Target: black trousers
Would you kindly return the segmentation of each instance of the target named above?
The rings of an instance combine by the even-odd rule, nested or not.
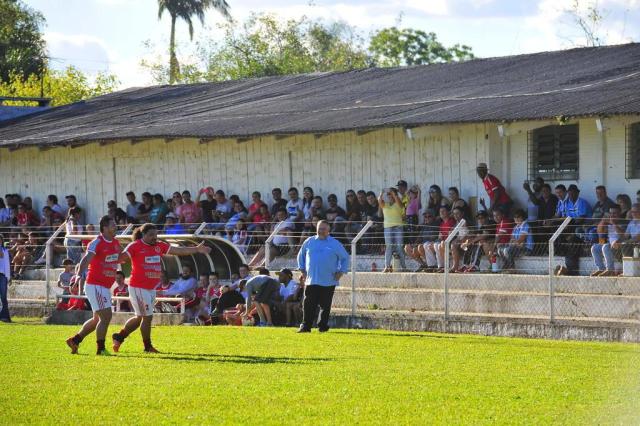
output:
[[[302,325],[307,329],[311,329],[313,325],[314,320],[318,318],[318,305],[320,308],[320,319],[318,323],[318,328],[321,330],[327,330],[332,301],[335,289],[335,286],[306,285],[304,293],[303,308],[303,321]]]
[[[0,273],[0,296],[1,304],[0,315],[0,319],[5,320],[10,320],[10,316],[8,302],[7,298],[8,288],[8,280],[4,274]]]

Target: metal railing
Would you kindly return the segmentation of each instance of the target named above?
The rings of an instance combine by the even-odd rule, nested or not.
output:
[[[356,294],[356,282],[357,260],[357,244],[364,235],[375,222],[369,220],[353,239],[351,242],[351,269],[350,273],[351,277],[351,311],[352,315],[356,314],[357,307]]]
[[[53,257],[52,245],[54,241],[63,230],[65,230],[66,222],[64,222],[56,229],[47,241],[45,247],[45,260],[46,258],[45,267],[46,296],[45,307],[49,308],[50,303],[50,294],[51,288],[50,279]]]
[[[449,283],[450,263],[450,259],[451,243],[453,239],[457,237],[461,229],[466,226],[466,222],[463,218],[457,224],[455,228],[450,232],[445,241],[444,266],[444,281],[443,285],[444,297],[444,316],[445,320],[449,320]]]
[[[564,231],[571,221],[572,217],[566,217],[549,240],[549,272],[549,318],[552,323],[555,321],[555,275],[553,261],[555,257],[555,244],[557,239]]]

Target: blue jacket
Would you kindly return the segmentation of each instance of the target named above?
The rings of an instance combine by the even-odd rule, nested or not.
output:
[[[340,283],[333,277],[336,272],[348,273],[349,269],[348,263],[349,259],[349,255],[339,241],[329,235],[325,240],[317,238],[319,236],[313,236],[308,238],[303,244],[298,254],[297,260],[299,269],[307,274],[306,285],[336,286]]]

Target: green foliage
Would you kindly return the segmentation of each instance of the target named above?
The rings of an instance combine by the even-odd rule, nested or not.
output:
[[[19,74],[12,74],[7,82],[0,83],[0,96],[23,97],[47,97],[52,99],[51,106],[57,106],[75,102],[112,92],[117,89],[119,82],[115,76],[103,73],[98,74],[92,83],[85,74],[72,65],[62,71],[50,70],[45,71],[42,81],[39,76],[33,75],[23,80]]]
[[[317,72],[345,71],[373,66],[396,66],[467,60],[474,58],[470,47],[458,44],[447,48],[438,41],[435,34],[412,29],[386,28],[373,33],[369,45],[356,28],[342,22],[327,23],[305,17],[283,21],[273,14],[254,14],[241,25],[234,22],[223,24],[224,36],[221,40],[205,39],[197,44],[196,60],[182,67],[173,80],[171,66],[166,66],[160,58],[150,61],[142,61],[141,65],[149,70],[155,82],[162,84],[173,82],[188,83],[215,81]]]
[[[46,21],[42,14],[26,6],[19,0],[0,0],[0,81],[7,82],[12,74],[25,78],[39,74],[45,69],[46,63],[45,43],[40,30]]]
[[[169,66],[169,82],[172,83],[176,81],[180,73],[180,68],[176,53],[175,42],[175,25],[178,18],[184,20],[188,25],[190,37],[193,40],[194,31],[192,18],[196,16],[203,25],[206,9],[212,8],[216,10],[224,16],[227,20],[231,20],[231,16],[229,13],[229,6],[225,0],[158,0],[158,18],[160,19],[166,10],[171,17],[171,27],[169,53],[170,57]]]
[[[131,334],[118,353],[110,357],[95,357],[95,334],[86,337],[77,355],[70,355],[64,341],[80,327],[0,323],[0,377],[2,381],[0,408],[3,424],[169,424],[262,424],[267,425],[382,424],[576,424],[637,424],[640,420],[640,345],[496,338],[476,336],[333,329],[328,333],[296,334],[292,328],[154,326],[153,343],[163,354],[143,354],[140,333]],[[108,336],[121,327],[112,324]]]
[[[436,34],[432,32],[428,33],[423,31],[409,28],[400,29],[396,27],[389,27],[377,31],[372,34],[369,47],[373,62],[378,66],[384,67],[410,65],[418,65],[467,60],[475,58],[469,46],[457,44],[448,48],[438,41]]]

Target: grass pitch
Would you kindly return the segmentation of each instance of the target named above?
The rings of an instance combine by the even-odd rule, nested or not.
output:
[[[130,337],[116,356],[96,358],[94,335],[84,341],[77,356],[70,355],[64,342],[78,327],[41,325],[35,321],[23,320],[13,324],[0,324],[0,424],[46,423],[75,424],[221,424],[490,424],[638,424],[640,420],[640,345],[567,342],[379,331],[332,330],[328,333],[295,334],[293,329],[216,327],[154,327],[154,345],[164,353],[156,355],[143,354],[139,333]]]

